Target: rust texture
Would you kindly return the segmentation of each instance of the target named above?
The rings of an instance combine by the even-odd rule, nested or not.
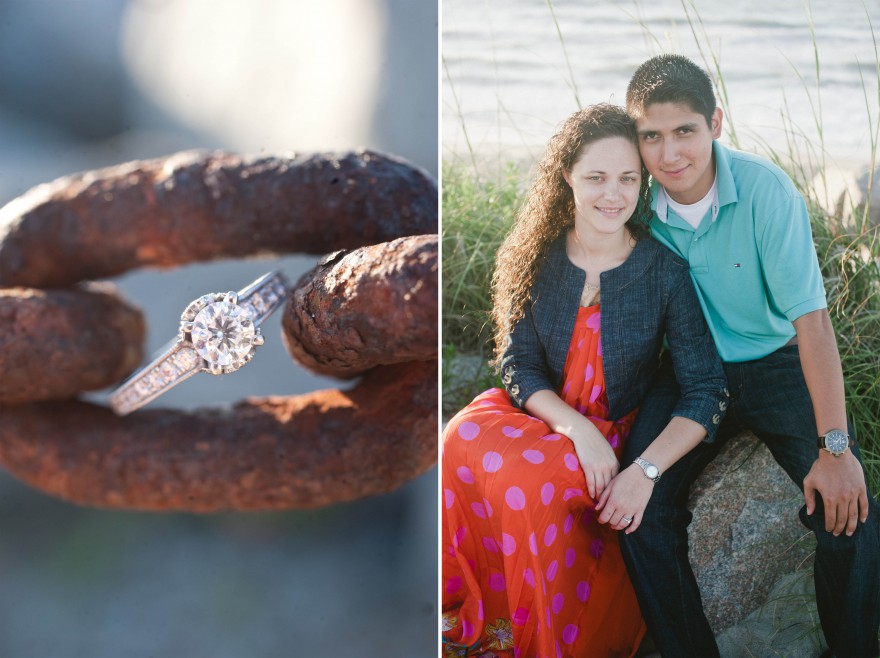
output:
[[[195,411],[145,410],[120,419],[103,407],[76,401],[38,403],[0,408],[0,460],[13,475],[48,493],[79,504],[111,508],[208,512],[223,510],[263,510],[317,507],[390,491],[430,468],[437,458],[437,375],[436,360],[375,368],[349,393],[330,389],[300,396],[247,400],[226,411],[206,410]]]
[[[0,209],[0,463],[17,477],[46,492],[79,504],[128,509],[194,511],[311,508],[389,491],[427,470],[437,458],[437,235],[437,192],[435,183],[421,171],[394,157],[370,152],[249,160],[231,154],[186,152],[165,159],[136,162],[64,178],[32,190]],[[340,249],[301,280],[286,305],[284,331],[292,355],[313,369],[347,376],[366,371],[351,391],[328,390],[297,396],[247,400],[232,407],[187,412],[151,407],[120,418],[105,407],[73,399],[78,393],[116,384],[141,361],[144,325],[140,312],[119,298],[110,284],[76,283],[145,266],[171,266],[195,261],[269,253],[324,253]],[[306,316],[291,307],[307,304]]]
[[[140,266],[164,267],[205,260],[263,254],[297,253],[320,254],[382,242],[403,236],[437,232],[437,184],[421,170],[392,156],[370,151],[252,159],[228,153],[194,151],[160,159],[139,161],[66,177],[35,187],[0,210],[0,286],[63,287],[78,281],[111,277]]]
[[[333,254],[304,276],[294,288],[283,315],[284,338],[288,350],[298,362],[314,372],[335,377],[351,377],[376,366],[435,357],[437,348],[438,294],[438,240],[436,234],[404,238],[343,253]]]
[[[141,313],[119,298],[109,286],[90,285],[79,289],[46,291],[26,288],[0,289],[0,403],[15,403],[28,401],[69,398],[80,392],[104,388],[116,382],[141,362],[145,327]]]

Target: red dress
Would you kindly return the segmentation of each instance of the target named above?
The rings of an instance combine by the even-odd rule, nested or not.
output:
[[[538,658],[633,656],[646,629],[621,556],[616,531],[596,521],[595,502],[587,492],[585,477],[570,439],[552,432],[546,424],[513,406],[505,390],[491,389],[480,395],[449,422],[443,436],[442,580],[443,656],[492,656]],[[580,308],[564,368],[560,398],[595,423],[620,458],[635,412],[616,422],[609,421],[602,365],[599,305]]]

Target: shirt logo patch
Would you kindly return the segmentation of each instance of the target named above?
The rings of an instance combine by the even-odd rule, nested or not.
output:
[[[734,263],[733,266],[735,268],[740,268],[741,266],[741,264],[739,263]]]

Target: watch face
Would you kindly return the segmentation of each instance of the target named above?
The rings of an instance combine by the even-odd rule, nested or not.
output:
[[[655,465],[650,465],[645,468],[645,473],[647,477],[652,479],[656,478],[659,474],[659,470]]]
[[[848,436],[843,432],[839,430],[834,430],[825,435],[825,446],[830,452],[839,454],[846,450],[849,444]]]

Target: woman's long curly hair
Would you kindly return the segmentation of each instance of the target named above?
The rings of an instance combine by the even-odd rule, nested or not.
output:
[[[575,113],[567,119],[550,141],[545,154],[537,168],[537,176],[511,230],[498,250],[492,284],[495,353],[494,364],[499,364],[514,324],[522,317],[538,272],[543,264],[554,241],[564,232],[574,226],[575,208],[572,189],[564,178],[565,172],[570,172],[580,157],[585,146],[605,138],[624,137],[638,149],[637,135],[634,122],[621,107],[603,103],[588,107]],[[651,215],[648,174],[643,164],[638,205],[626,225],[634,239],[640,239],[648,234]]]

